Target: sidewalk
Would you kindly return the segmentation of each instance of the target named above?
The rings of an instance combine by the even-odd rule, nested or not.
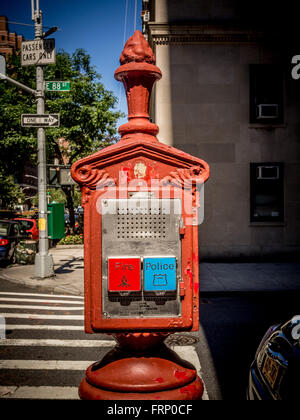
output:
[[[6,268],[0,269],[0,285],[2,280],[8,280],[12,282],[50,292],[57,293],[64,293],[84,296],[84,270],[83,249],[83,245],[81,246],[68,246],[52,248],[49,251],[53,258],[55,275],[51,278],[41,279],[34,278],[34,265],[16,265]]]
[[[275,291],[279,292],[288,291],[300,291],[300,263],[292,262],[276,262],[226,263],[212,263],[204,262],[200,264],[199,274],[200,284],[199,291],[203,294],[248,292],[248,293],[260,291],[263,292],[271,292]]]
[[[300,291],[300,263],[291,262],[265,263],[217,263],[201,262],[199,273],[200,285],[199,290],[201,295],[210,294],[247,292]],[[83,246],[66,247],[60,247],[49,249],[54,261],[55,277],[44,279],[34,279],[34,265],[17,265],[0,269],[0,282],[6,280],[23,285],[55,293],[65,293],[84,296],[84,271]]]

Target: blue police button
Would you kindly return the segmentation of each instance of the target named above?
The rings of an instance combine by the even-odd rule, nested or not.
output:
[[[149,292],[158,291],[176,291],[176,257],[144,257],[144,290]]]

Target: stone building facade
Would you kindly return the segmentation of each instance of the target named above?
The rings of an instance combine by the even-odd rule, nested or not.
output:
[[[293,10],[288,8],[289,0],[284,6],[268,8],[271,2],[266,1],[202,0],[143,0],[143,32],[154,51],[157,65],[162,71],[163,77],[156,85],[152,99],[152,120],[160,127],[159,140],[202,158],[209,163],[211,170],[210,180],[205,184],[204,205],[205,220],[199,227],[200,259],[241,258],[263,258],[298,257],[300,246],[300,81],[292,77],[292,57],[300,53],[293,21]]]

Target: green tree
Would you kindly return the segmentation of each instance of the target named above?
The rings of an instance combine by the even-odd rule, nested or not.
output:
[[[110,91],[106,90],[100,81],[101,77],[92,65],[90,56],[83,49],[78,49],[72,54],[62,51],[58,52],[56,58],[56,64],[44,67],[44,80],[68,80],[72,83],[70,92],[46,92],[45,113],[60,113],[60,127],[46,129],[47,154],[47,163],[53,163],[53,158],[58,158],[61,164],[67,162],[71,164],[75,161],[96,151],[110,144],[116,140],[117,126],[117,120],[123,115],[115,109],[116,98]],[[15,179],[20,179],[23,169],[23,165],[26,160],[36,161],[36,129],[21,127],[20,120],[22,113],[36,113],[35,96],[26,93],[5,81],[0,81],[0,146],[1,150],[0,165],[4,176],[11,176]],[[34,89],[35,89],[35,66],[21,67],[19,54],[9,57],[7,68],[7,75]],[[73,196],[70,189],[63,187],[70,216],[71,225],[74,225]],[[64,144],[68,147],[60,147],[58,140],[62,138],[66,140]]]
[[[63,51],[57,55],[55,66],[48,66],[45,72],[45,80],[70,80],[71,88],[69,93],[46,92],[48,112],[60,113],[61,124],[59,128],[47,129],[47,138],[51,139],[49,153],[53,158],[57,157],[60,163],[71,163],[108,145],[115,140],[117,119],[123,115],[113,109],[117,100],[112,93],[106,90],[100,81],[101,77],[91,64],[90,56],[83,49],[78,49],[71,55]],[[71,228],[75,224],[74,211],[74,190],[67,187],[61,187],[66,196],[66,205],[69,211]],[[63,146],[59,145],[58,139],[65,139],[66,141]]]
[[[20,199],[21,201],[24,200],[24,195],[21,189],[18,185],[15,184],[14,179],[11,175],[6,175],[2,169],[0,169],[0,207],[7,208],[7,209],[12,208],[15,203]]]
[[[21,113],[36,113],[35,99],[33,96],[10,84],[4,80],[0,80],[0,164],[0,198],[2,207],[11,207],[17,202],[17,198],[22,198],[22,190],[16,182],[21,180],[24,164],[28,160],[36,161],[36,138],[34,130],[21,127]],[[20,67],[20,56],[14,55],[9,57],[7,64],[7,75],[18,80],[29,87],[34,88],[34,69],[31,67]]]
[[[123,115],[114,109],[116,103],[116,99],[112,92],[106,90],[100,81],[101,77],[95,70],[94,66],[91,65],[90,57],[83,49],[78,49],[71,55],[63,51],[57,54],[55,65],[46,67],[45,76],[46,80],[71,80],[71,88],[70,92],[61,93],[55,92],[46,92],[46,104],[48,112],[56,113],[60,113],[61,124],[59,128],[47,129],[47,138],[52,139],[51,144],[54,148],[53,155],[58,155],[62,153],[57,146],[57,138],[65,138],[69,143],[68,157],[71,163],[110,144],[115,138],[117,120]]]

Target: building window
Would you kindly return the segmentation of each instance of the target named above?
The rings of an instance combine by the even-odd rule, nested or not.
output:
[[[279,65],[263,65],[250,65],[250,123],[263,124],[278,124],[283,123],[283,72]]]
[[[283,163],[268,162],[264,163],[250,163],[250,222],[284,222],[284,178]]]

